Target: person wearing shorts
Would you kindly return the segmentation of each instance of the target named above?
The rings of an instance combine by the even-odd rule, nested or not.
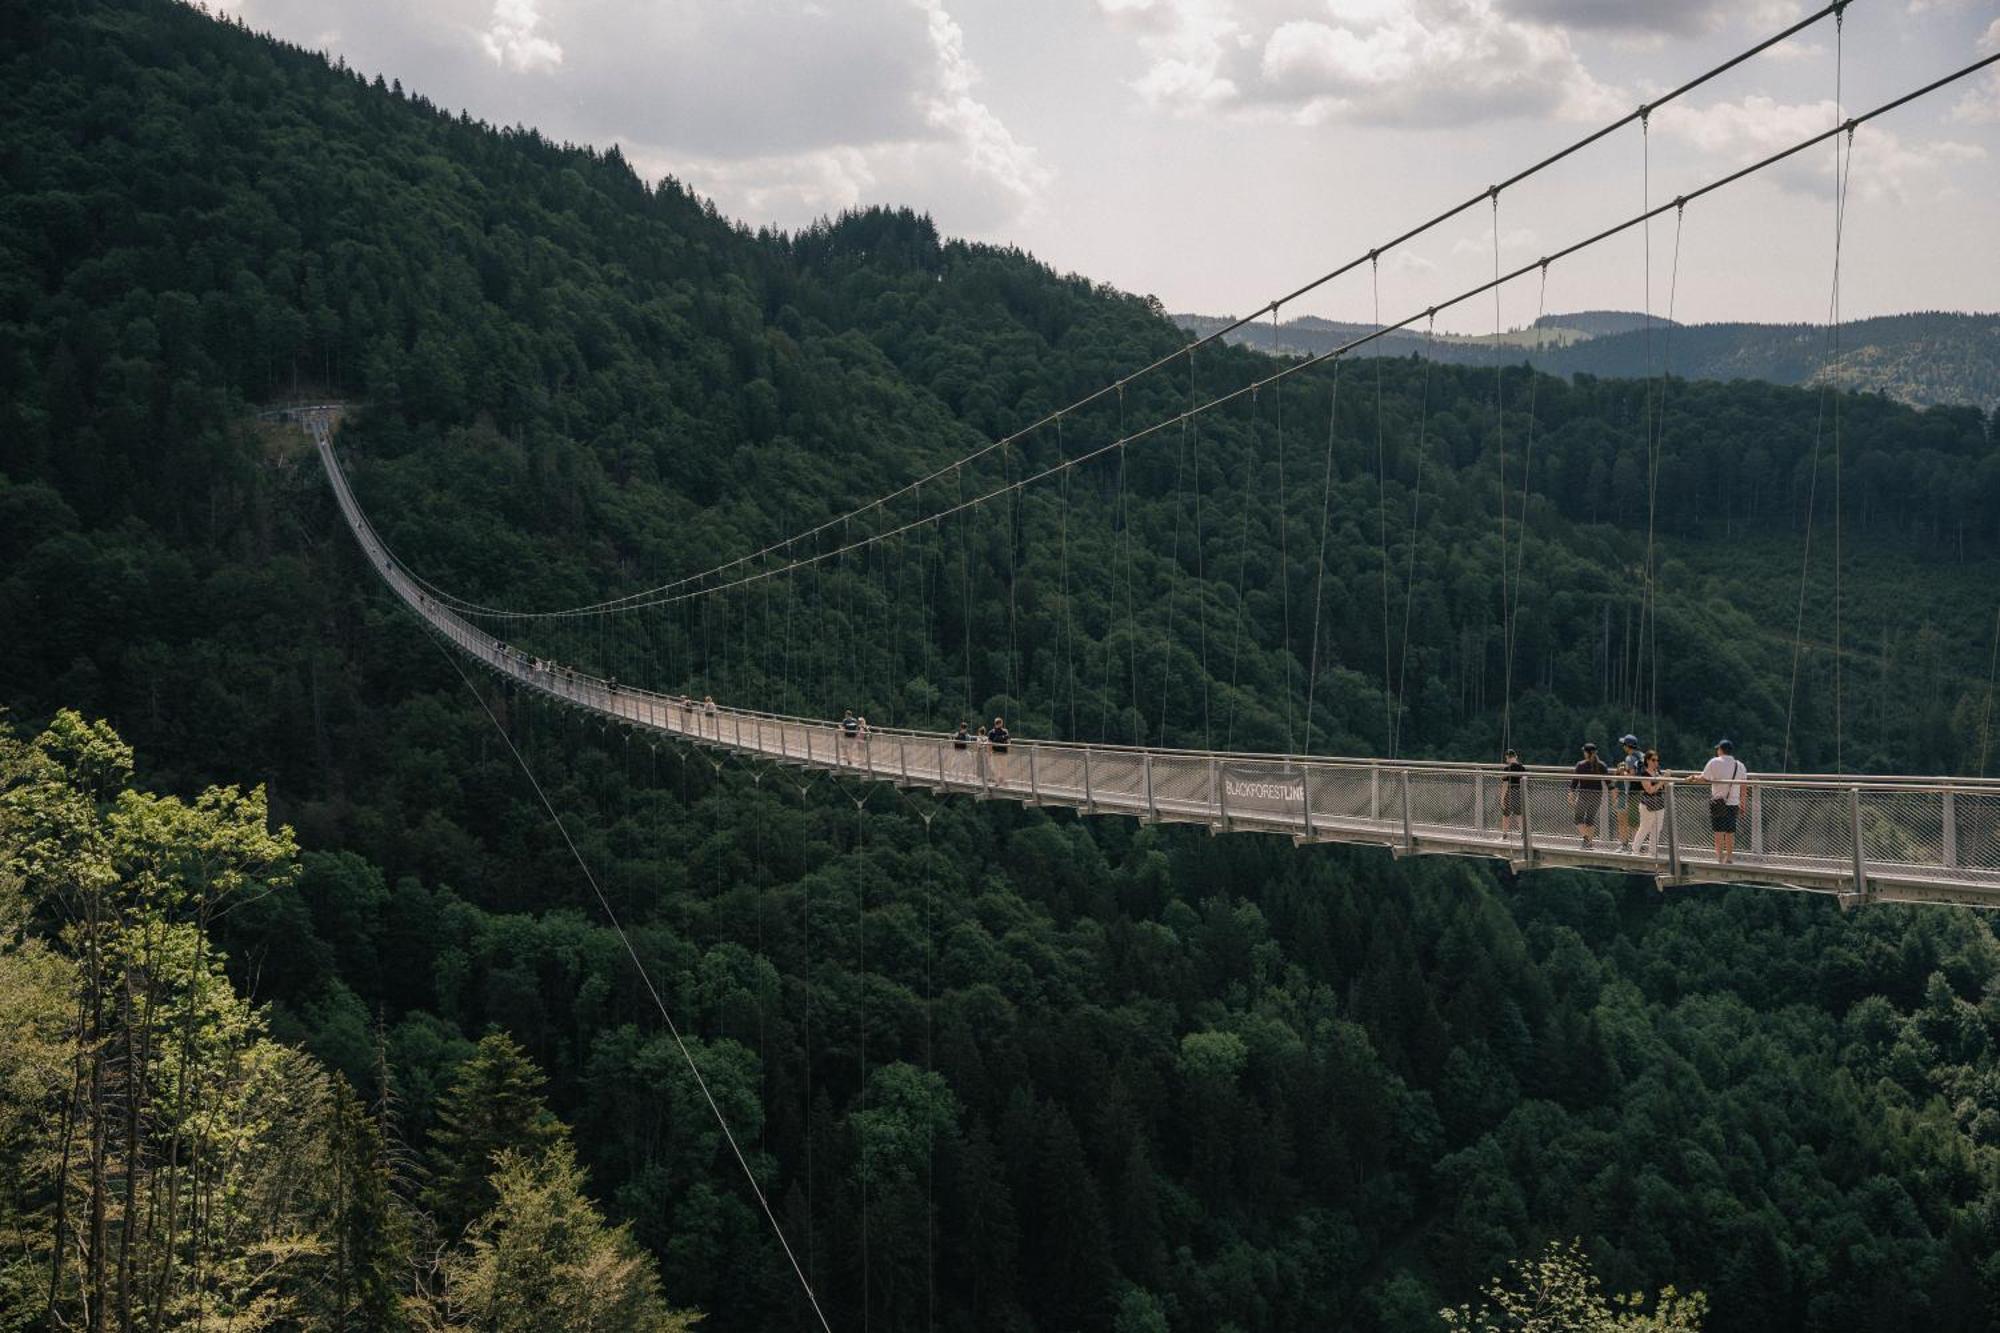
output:
[[[1709,784],[1711,825],[1718,864],[1730,864],[1733,860],[1738,821],[1744,794],[1747,768],[1733,756],[1733,744],[1727,738],[1717,741],[1714,757],[1709,760],[1699,776]]]

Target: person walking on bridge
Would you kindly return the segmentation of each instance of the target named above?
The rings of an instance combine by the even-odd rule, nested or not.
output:
[[[953,752],[958,756],[953,762],[953,767],[963,770],[975,762],[969,752],[974,743],[975,737],[966,720],[961,718],[951,738]]]
[[[1004,781],[1006,777],[1008,747],[1011,736],[1002,717],[996,716],[987,732],[987,739],[993,758],[993,771],[992,780]]]
[[[861,732],[861,723],[857,716],[851,709],[843,710],[843,716],[839,723],[841,742],[840,748],[842,760],[849,758],[853,747],[858,744]]]
[[[1595,742],[1585,742],[1582,748],[1582,757],[1574,767],[1569,787],[1568,798],[1582,850],[1589,850],[1598,831],[1598,818],[1606,787],[1608,768],[1599,756]]]
[[[1501,805],[1501,828],[1503,833],[1514,833],[1520,830],[1524,806],[1523,776],[1527,771],[1517,751],[1511,748],[1505,751],[1502,779],[1500,783]]]
[[[1709,760],[1700,776],[1709,784],[1711,825],[1718,864],[1730,864],[1733,860],[1738,820],[1745,793],[1746,766],[1733,756],[1733,743],[1725,737],[1716,743],[1714,757]]]

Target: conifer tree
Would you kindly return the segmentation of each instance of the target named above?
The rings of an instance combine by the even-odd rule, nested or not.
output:
[[[392,1192],[388,1158],[378,1124],[343,1077],[335,1074],[329,1108],[329,1246],[323,1290],[328,1305],[323,1319],[329,1330],[395,1330],[404,1327],[400,1293],[411,1255],[408,1226]]]
[[[554,1330],[614,1329],[640,1333],[687,1333],[701,1316],[673,1310],[662,1295],[654,1261],[635,1243],[626,1226],[610,1227],[583,1191],[584,1174],[567,1142],[558,1141],[539,1152],[508,1148],[500,1153],[490,1181],[496,1203],[470,1230],[468,1244],[445,1260],[443,1301],[431,1311],[437,1328],[477,1328],[490,1333],[550,1333]]]
[[[543,1074],[530,1056],[507,1034],[497,1030],[486,1035],[460,1069],[442,1099],[430,1152],[431,1180],[423,1198],[444,1237],[455,1237],[496,1202],[490,1178],[499,1154],[512,1149],[533,1156],[565,1139],[565,1129],[542,1101]]]

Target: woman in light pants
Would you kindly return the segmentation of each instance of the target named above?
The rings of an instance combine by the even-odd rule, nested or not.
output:
[[[1656,750],[1648,750],[1645,755],[1639,790],[1640,819],[1633,845],[1635,854],[1657,853],[1661,850],[1662,832],[1668,795],[1668,779],[1660,772],[1660,759]]]

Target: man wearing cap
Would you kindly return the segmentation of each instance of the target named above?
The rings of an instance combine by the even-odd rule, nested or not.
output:
[[[1639,821],[1639,785],[1644,769],[1643,751],[1637,736],[1628,733],[1619,740],[1624,754],[1617,765],[1621,779],[1617,801],[1617,819],[1619,851],[1629,850]]]
[[[1582,757],[1574,767],[1568,795],[1582,849],[1588,850],[1598,829],[1598,816],[1605,789],[1607,767],[1598,755],[1594,742],[1584,742]]]
[[[1733,859],[1737,824],[1744,793],[1747,768],[1733,756],[1733,743],[1725,737],[1716,743],[1715,756],[1708,761],[1700,776],[1709,783],[1711,823],[1717,860],[1721,864],[1730,864]]]

